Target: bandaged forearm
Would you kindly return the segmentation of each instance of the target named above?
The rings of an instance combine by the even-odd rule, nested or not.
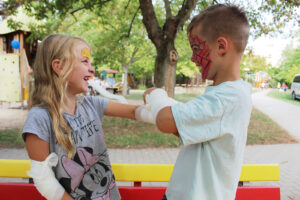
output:
[[[52,168],[53,167],[57,165],[58,159],[57,155],[55,153],[51,153],[46,159],[46,160],[41,162],[33,160],[31,160],[31,170],[27,172],[28,176],[32,177],[35,185],[37,189],[46,199],[51,200],[60,200],[62,197],[65,191],[63,187],[61,185],[56,178]]]
[[[156,121],[157,113],[158,115],[159,111],[168,106],[170,106],[174,105],[178,103],[177,101],[169,97],[168,96],[165,90],[161,89],[158,88],[158,89],[153,90],[150,94],[146,95],[146,105],[149,106],[155,122]]]
[[[150,108],[145,105],[141,105],[143,106],[140,106],[136,109],[135,114],[135,118],[136,120],[152,124],[155,124],[155,120],[154,119],[151,111]]]

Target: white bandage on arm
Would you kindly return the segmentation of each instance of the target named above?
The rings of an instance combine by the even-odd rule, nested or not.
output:
[[[154,90],[150,93],[151,94],[146,95],[146,104],[149,105],[151,111],[155,122],[156,120],[157,114],[158,114],[160,110],[168,106],[170,106],[174,105],[178,103],[177,101],[169,97],[168,96],[165,90],[159,88]]]
[[[60,200],[62,197],[65,191],[63,187],[61,185],[56,178],[52,169],[52,167],[56,166],[58,161],[58,157],[55,153],[51,153],[45,160],[46,161],[38,162],[40,161],[31,160],[31,170],[27,172],[28,176],[32,177],[35,185],[37,189],[46,199],[51,200]]]
[[[151,111],[150,108],[144,105],[141,106],[140,106],[136,109],[135,114],[135,119],[139,121],[141,121],[152,124],[155,124],[155,120],[154,119]]]

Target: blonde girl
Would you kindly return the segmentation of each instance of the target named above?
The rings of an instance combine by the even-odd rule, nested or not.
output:
[[[112,171],[103,135],[102,124],[102,119],[104,115],[135,119],[135,111],[137,106],[112,102],[99,97],[83,96],[79,97],[78,94],[87,92],[88,81],[93,75],[95,71],[91,64],[90,55],[90,46],[82,39],[58,34],[47,36],[38,47],[34,69],[34,89],[31,98],[30,110],[22,133],[23,138],[26,144],[26,149],[31,160],[31,169],[28,173],[33,179],[36,187],[42,195],[48,199],[77,199],[118,200],[120,197]]]

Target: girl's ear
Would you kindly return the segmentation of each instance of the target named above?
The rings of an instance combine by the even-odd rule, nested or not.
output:
[[[51,64],[53,71],[59,76],[62,70],[62,66],[60,64],[60,60],[58,59],[54,59]]]
[[[229,44],[227,39],[224,37],[219,37],[217,40],[218,51],[218,55],[222,56],[226,55],[227,52],[229,48]]]

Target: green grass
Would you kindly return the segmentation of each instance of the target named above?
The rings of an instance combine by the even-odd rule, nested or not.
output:
[[[0,130],[0,147],[5,148],[22,148],[24,147],[24,143],[22,138],[21,135],[21,130],[16,128],[12,129]]]
[[[183,102],[187,102],[187,101],[192,99],[200,95],[198,94],[175,94],[175,100]],[[126,96],[127,99],[136,100],[143,100],[143,93],[132,93]]]
[[[125,99],[136,100],[143,100],[143,93],[131,93],[125,97],[127,98]]]
[[[255,109],[253,109],[251,115],[251,117],[248,129],[248,134],[247,143],[248,145],[259,144],[270,144],[291,143],[295,143],[297,142],[293,137],[289,135],[287,131],[281,127],[279,125],[266,115],[259,111]]]
[[[293,100],[290,92],[286,91],[288,92],[274,91],[269,91],[267,95],[271,97],[285,101],[289,103],[291,103],[295,105],[300,106],[300,101],[298,100]]]
[[[159,147],[178,147],[180,143],[179,139],[175,136],[168,134],[164,134],[159,131],[158,130],[155,125],[148,124],[131,120],[119,118],[111,117],[107,117],[105,116],[103,120],[103,127],[106,144],[111,148],[136,148]]]
[[[180,141],[177,137],[170,134],[161,133],[154,125],[144,123],[126,119],[105,116],[103,119],[103,127],[106,143],[109,148],[172,148],[180,146]],[[247,143],[248,145],[261,144],[269,144],[292,143],[296,142],[286,131],[270,118],[261,112],[255,109],[252,110],[250,123],[248,129],[248,136]],[[21,148],[25,146],[20,135],[20,129],[9,129],[5,130],[0,130],[0,148]],[[175,99],[179,101],[185,102],[199,95],[196,94],[176,94]],[[136,100],[142,100],[142,95],[138,93],[134,93],[128,96],[130,96]],[[284,98],[287,98],[288,93],[280,92],[280,95],[285,95]]]

